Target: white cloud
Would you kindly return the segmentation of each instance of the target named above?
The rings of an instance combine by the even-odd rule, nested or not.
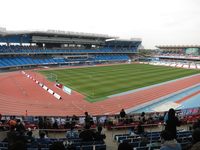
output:
[[[151,48],[156,45],[167,44],[198,44],[200,37],[200,31],[199,27],[200,23],[200,4],[199,0],[47,0],[16,0],[18,1],[10,0],[5,0],[0,2],[1,7],[0,12],[0,25],[10,30],[25,30],[42,29],[44,30],[51,29],[84,32],[101,33],[128,38],[133,37],[139,37],[143,39],[144,47]]]

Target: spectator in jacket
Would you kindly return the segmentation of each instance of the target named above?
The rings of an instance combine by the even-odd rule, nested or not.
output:
[[[168,112],[167,119],[166,118],[166,123],[165,130],[169,131],[172,135],[175,140],[177,136],[177,131],[176,127],[179,126],[180,126],[180,122],[176,116],[175,115],[175,111],[172,107]]]
[[[86,125],[84,130],[80,132],[82,133],[79,134],[79,138],[80,138],[84,141],[93,141],[95,136],[95,135],[94,131],[90,129],[90,125]]]
[[[97,131],[95,134],[94,139],[97,141],[102,141],[106,138],[105,134],[102,134],[102,127],[100,126],[98,126]]]
[[[68,130],[66,133],[66,138],[71,139],[80,137],[79,136],[79,135],[77,131],[75,130],[73,126],[72,126],[69,132]]]
[[[121,118],[125,118],[126,114],[125,110],[123,108],[120,112],[120,116]]]

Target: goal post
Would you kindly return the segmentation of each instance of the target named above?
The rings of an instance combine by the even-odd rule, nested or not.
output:
[[[46,75],[46,79],[51,82],[56,82],[57,80],[57,75],[52,73],[50,73]]]

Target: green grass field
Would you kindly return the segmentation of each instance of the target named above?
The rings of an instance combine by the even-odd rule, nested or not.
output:
[[[78,68],[70,69],[61,69],[57,70],[39,71],[39,72],[46,76],[52,73],[56,75],[59,82],[70,88],[79,92],[85,95],[87,100],[92,102],[102,100],[107,96],[127,91],[159,83],[179,78],[195,74],[200,73],[200,70],[192,70],[175,68],[162,66],[157,66],[142,64],[125,64],[123,65],[116,65],[110,66]]]

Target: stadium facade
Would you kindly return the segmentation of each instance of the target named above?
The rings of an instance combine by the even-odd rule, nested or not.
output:
[[[200,45],[167,45],[165,46],[157,46],[155,47],[159,48],[159,56],[160,54],[159,58],[164,59],[173,59],[178,60],[199,61],[200,59]]]
[[[1,28],[0,33],[0,68],[16,68],[33,67],[51,65],[68,65],[93,64],[115,62],[122,62],[131,61],[135,57],[138,52],[138,48],[141,44],[141,39],[137,39],[123,40],[112,36],[101,34],[82,33],[76,32],[69,32],[53,30],[41,31],[8,31],[5,29]]]
[[[200,53],[200,45],[168,45],[164,46],[155,46],[158,48],[163,52],[167,54],[167,53],[170,54],[170,53],[175,54],[182,54],[189,55],[198,56]]]

